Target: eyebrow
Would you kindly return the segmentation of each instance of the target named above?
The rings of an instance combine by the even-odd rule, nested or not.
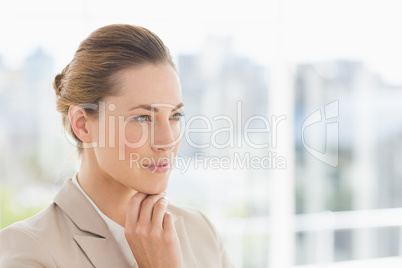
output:
[[[140,104],[142,105],[138,105],[133,107],[129,109],[130,111],[136,109],[140,108],[145,109],[150,111],[154,110],[153,111],[157,112],[160,110],[157,107],[146,104]],[[171,110],[174,111],[175,111],[183,107],[185,105],[182,102],[178,104]]]

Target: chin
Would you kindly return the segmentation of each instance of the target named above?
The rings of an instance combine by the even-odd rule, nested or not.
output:
[[[138,192],[140,192],[149,195],[159,194],[167,190],[167,185],[147,185],[149,186],[137,187],[132,187],[132,189]]]
[[[152,173],[149,171],[145,171],[147,172],[142,172],[138,173],[138,172],[131,174],[127,179],[129,182],[128,187],[137,192],[140,192],[148,195],[159,194],[167,190],[169,181],[170,173]],[[137,178],[130,181],[130,177]]]

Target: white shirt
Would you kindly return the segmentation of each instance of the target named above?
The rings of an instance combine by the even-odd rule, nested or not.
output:
[[[112,220],[100,211],[98,207],[96,205],[84,191],[78,183],[77,175],[76,173],[72,179],[73,182],[89,201],[93,206],[95,209],[105,222],[109,229],[111,233],[118,243],[119,244],[126,259],[131,265],[131,267],[135,267],[136,262],[124,234],[125,230],[122,226]]]

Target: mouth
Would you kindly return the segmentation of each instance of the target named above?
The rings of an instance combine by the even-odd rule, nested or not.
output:
[[[145,168],[149,170],[153,173],[165,173],[170,170],[170,166],[168,162],[162,162],[164,163],[153,164],[143,165],[144,167]]]

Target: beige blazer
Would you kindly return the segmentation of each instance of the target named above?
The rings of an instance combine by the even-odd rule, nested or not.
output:
[[[87,199],[73,183],[71,179],[67,179],[51,205],[36,215],[26,220],[14,224],[0,231],[0,268],[7,268],[43,267],[78,268],[94,267],[99,268],[120,268],[130,267],[123,255],[118,244],[110,232],[106,224]],[[176,229],[179,238],[183,256],[185,268],[218,268],[234,267],[225,251],[222,240],[206,217],[197,210],[177,207],[170,204],[168,211],[173,215]]]

